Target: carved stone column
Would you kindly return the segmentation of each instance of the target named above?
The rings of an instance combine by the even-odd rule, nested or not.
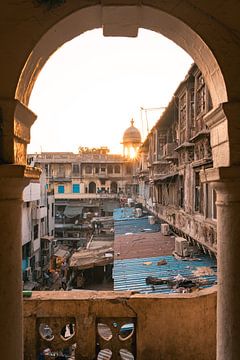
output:
[[[210,139],[212,151],[213,163],[214,167],[219,167],[236,165],[240,165],[240,123],[239,119],[240,115],[240,102],[229,102],[221,104],[216,108],[215,108],[205,115],[204,121],[210,130]]]
[[[217,360],[239,360],[240,318],[240,166],[234,166],[225,168],[209,169],[201,173],[201,180],[206,181],[211,183],[215,189],[217,194],[217,242],[218,264],[218,286],[217,309]]]
[[[36,119],[36,115],[19,101],[15,99],[0,99],[0,133],[1,137],[0,148],[0,163],[5,163],[26,165],[26,162],[27,145],[30,141],[30,129],[32,125]]]
[[[0,346],[2,359],[19,360],[23,359],[23,340],[22,295],[22,283],[21,270],[22,254],[21,233],[22,211],[22,192],[24,188],[28,183],[30,178],[38,178],[39,172],[29,169],[24,166],[16,165],[0,165],[0,258],[0,287],[1,291],[0,300]]]

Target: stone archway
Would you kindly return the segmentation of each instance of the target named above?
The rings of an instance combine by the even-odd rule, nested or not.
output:
[[[1,349],[2,357],[12,360],[22,358],[22,316],[21,287],[20,274],[21,262],[19,249],[21,236],[21,192],[29,177],[35,175],[25,170],[26,158],[26,145],[30,139],[30,128],[36,117],[28,108],[29,97],[38,74],[51,54],[65,42],[86,31],[95,28],[103,27],[103,33],[107,36],[136,36],[138,28],[141,27],[161,33],[179,45],[191,55],[203,74],[211,94],[214,110],[205,118],[211,131],[211,140],[213,151],[214,165],[222,168],[214,169],[208,174],[203,174],[204,180],[216,182],[219,208],[218,215],[218,223],[224,226],[219,233],[219,253],[224,255],[219,259],[222,266],[220,281],[221,294],[218,309],[218,330],[219,342],[218,359],[238,360],[238,336],[240,328],[238,296],[240,291],[238,285],[231,280],[238,272],[238,262],[240,251],[234,244],[238,242],[238,229],[234,224],[240,222],[240,195],[234,192],[239,187],[240,141],[238,122],[240,110],[240,42],[239,38],[240,28],[238,19],[234,20],[240,9],[240,5],[233,0],[221,4],[223,11],[232,9],[226,18],[218,9],[219,2],[213,0],[210,5],[205,2],[181,1],[177,0],[167,1],[144,0],[144,5],[139,5],[139,0],[101,0],[94,2],[94,6],[86,7],[86,1],[70,1],[49,13],[42,6],[34,7],[33,1],[2,3],[0,29],[2,42],[0,64],[1,87],[0,92],[1,124],[1,138],[0,155],[2,164],[13,164],[0,166],[1,193],[0,203],[2,241],[1,282],[3,288],[8,289],[1,297],[1,321],[5,326],[1,334]],[[8,264],[12,264],[11,273]],[[228,18],[232,19],[233,23],[229,22]],[[15,243],[11,244],[10,237]]]
[[[111,183],[110,189],[111,193],[117,193],[117,182],[113,181]]]
[[[90,182],[89,185],[89,193],[93,193],[96,194],[96,183],[94,182]]]
[[[43,35],[31,52],[26,62],[17,85],[16,90],[15,97],[24,104],[28,105],[30,94],[39,73],[51,54],[66,42],[86,31],[103,27],[103,35],[108,36],[119,36],[136,37],[140,27],[160,33],[168,38],[184,49],[194,60],[203,74],[204,77],[210,91],[214,107],[221,103],[226,102],[229,96],[226,87],[226,81],[219,63],[205,41],[201,37],[198,32],[189,26],[178,17],[159,9],[143,5],[141,6],[121,6],[105,6],[97,5],[78,10],[56,23],[47,31]]]

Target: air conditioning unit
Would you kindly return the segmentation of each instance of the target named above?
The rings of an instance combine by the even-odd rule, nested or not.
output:
[[[175,240],[175,253],[180,256],[184,257],[189,256],[189,245],[187,240],[182,237],[176,237]]]
[[[169,226],[169,224],[165,223],[164,223],[162,224],[161,225],[161,233],[166,236],[167,235],[169,235],[169,229],[170,231]]]

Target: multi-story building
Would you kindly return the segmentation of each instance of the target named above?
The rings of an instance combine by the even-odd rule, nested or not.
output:
[[[46,185],[46,179],[45,172],[43,171],[38,182],[32,182],[23,190],[22,229],[22,263],[23,279],[25,283],[25,286],[34,287],[34,281],[38,280],[42,277],[42,273],[49,265],[52,247],[52,241],[54,238],[54,197],[52,193],[47,192]]]
[[[167,222],[176,233],[200,244],[206,249],[212,252],[216,253],[216,220],[215,191],[206,183],[202,183],[200,179],[200,171],[212,167],[212,157],[209,130],[204,122],[204,116],[212,107],[210,95],[200,70],[193,64],[184,80],[176,90],[170,103],[147,137],[139,152],[139,200],[160,218]]]
[[[34,160],[35,165],[40,167],[46,171],[46,175],[48,191],[54,191],[55,197],[55,234],[58,241],[78,246],[82,244],[83,239],[87,237],[90,230],[89,223],[85,220],[89,216],[105,216],[112,215],[114,208],[118,207],[120,199],[131,192],[133,169],[132,161],[128,158],[121,155],[117,155],[109,154],[107,148],[103,147],[97,149],[81,148],[78,154],[67,152],[49,152],[28,156]]]

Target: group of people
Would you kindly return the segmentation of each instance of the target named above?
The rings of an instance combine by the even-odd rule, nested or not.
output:
[[[65,259],[64,261],[62,261],[60,269],[53,271],[51,271],[49,270],[43,273],[43,285],[53,290],[67,290],[67,281],[68,265]]]

